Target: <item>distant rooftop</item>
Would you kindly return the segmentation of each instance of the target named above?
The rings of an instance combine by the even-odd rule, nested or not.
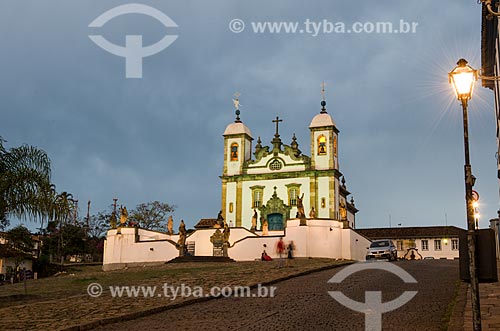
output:
[[[453,226],[431,226],[427,227],[403,227],[381,228],[376,228],[356,229],[355,231],[368,238],[373,240],[376,239],[402,239],[425,238],[439,238],[451,236],[456,237],[461,233],[466,231],[466,230]]]

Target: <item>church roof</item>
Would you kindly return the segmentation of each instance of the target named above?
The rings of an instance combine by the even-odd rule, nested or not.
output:
[[[241,122],[236,122],[229,124],[226,128],[223,135],[225,136],[227,135],[246,134],[252,138],[252,135],[250,129],[245,125]]]
[[[329,114],[325,112],[326,113],[321,113],[316,115],[312,120],[309,126],[309,128],[323,127],[333,126],[337,126],[336,125],[332,118]]]

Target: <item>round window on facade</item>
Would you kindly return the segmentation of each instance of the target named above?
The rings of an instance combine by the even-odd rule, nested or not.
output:
[[[279,160],[276,159],[272,161],[269,166],[270,170],[275,171],[279,170],[281,169],[283,165],[282,164]]]

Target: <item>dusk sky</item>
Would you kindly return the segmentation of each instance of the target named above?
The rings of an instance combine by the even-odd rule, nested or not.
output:
[[[222,1],[139,1],[168,15],[179,27],[166,27],[154,18],[140,14],[118,16],[97,29],[88,25],[106,10],[128,2],[118,1],[45,1],[1,0],[0,5],[0,136],[7,140],[6,146],[35,145],[48,153],[53,165],[52,179],[59,191],[70,191],[80,202],[80,216],[86,215],[86,201],[92,200],[91,214],[106,210],[115,197],[130,210],[140,203],[157,200],[176,205],[175,225],[183,218],[190,228],[201,218],[215,218],[220,208],[224,128],[234,120],[233,94],[240,91],[241,119],[250,128],[255,139],[260,136],[264,145],[269,145],[274,133],[272,119],[279,115],[284,121],[279,128],[283,143],[290,144],[294,132],[303,154],[310,155],[308,124],[320,110],[320,83],[325,80],[327,108],[339,128],[339,164],[359,211],[356,221],[358,227],[376,227],[395,226],[446,225],[466,227],[463,170],[464,157],[461,107],[448,83],[447,74],[462,56],[475,68],[480,69],[481,6],[475,1],[442,0],[380,1]],[[487,227],[499,208],[499,191],[496,176],[496,149],[493,93],[478,82],[469,108],[471,161],[480,198],[481,227]],[[306,19],[312,22],[344,22],[348,28],[355,22],[391,22],[397,27],[401,21],[418,23],[415,33],[317,33],[254,33],[252,22],[299,22],[301,30]],[[179,36],[170,46],[157,54],[143,58],[143,78],[125,78],[125,59],[106,52],[89,39],[88,35],[101,35],[114,44],[125,45],[125,35],[142,35],[144,46],[154,44],[167,34]],[[245,31],[233,33],[228,24],[234,19],[245,21]],[[32,229],[38,224],[26,222]]]

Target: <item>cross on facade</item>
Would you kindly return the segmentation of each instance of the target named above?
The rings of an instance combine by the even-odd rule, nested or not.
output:
[[[275,120],[272,120],[273,123],[276,123],[276,130],[275,137],[279,137],[279,122],[283,122],[283,120],[279,119],[278,115]]]

